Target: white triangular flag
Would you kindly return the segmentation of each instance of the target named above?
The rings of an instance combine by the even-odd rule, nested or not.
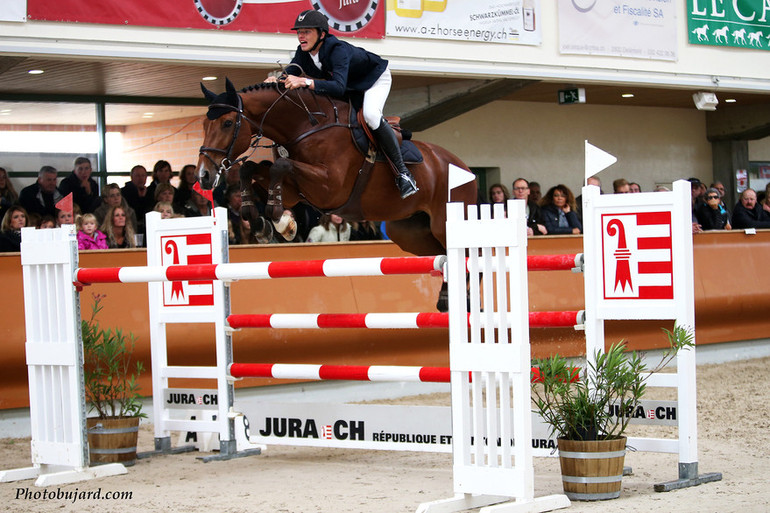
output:
[[[448,186],[450,195],[453,189],[461,186],[474,180],[476,176],[471,172],[450,163],[448,169]]]
[[[585,141],[585,180],[598,173],[617,162],[617,158],[610,154],[589,143],[586,139]]]

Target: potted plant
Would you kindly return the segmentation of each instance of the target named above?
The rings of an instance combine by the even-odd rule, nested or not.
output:
[[[90,409],[96,413],[96,417],[87,417],[88,437],[91,463],[114,463],[133,464],[136,458],[139,419],[147,416],[141,412],[142,406],[137,379],[144,369],[141,361],[131,362],[136,337],[131,333],[125,335],[121,329],[103,329],[96,318],[103,307],[101,303],[106,296],[95,294],[90,318],[82,321],[81,327],[84,352],[84,375],[86,399]]]
[[[571,366],[567,359],[557,354],[534,362],[532,393],[535,409],[557,438],[565,494],[573,500],[597,500],[617,498],[620,494],[626,439],[625,434],[631,415],[615,415],[614,411],[629,412],[636,408],[646,391],[646,382],[650,375],[666,366],[682,348],[693,346],[694,335],[687,328],[675,327],[673,331],[664,329],[670,343],[657,366],[649,370],[642,356],[636,352],[628,352],[624,341],[612,345],[606,352],[598,351],[583,370]]]

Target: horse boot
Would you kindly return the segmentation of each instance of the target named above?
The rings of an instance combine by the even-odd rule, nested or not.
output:
[[[402,199],[407,198],[419,190],[411,173],[405,165],[400,150],[396,136],[391,127],[385,119],[382,119],[378,128],[372,131],[380,148],[396,169],[396,184],[398,188]]]

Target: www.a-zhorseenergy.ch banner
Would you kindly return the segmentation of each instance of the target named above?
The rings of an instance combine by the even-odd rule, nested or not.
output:
[[[704,0],[687,0],[688,15],[688,37],[691,44],[734,47],[766,50],[770,50],[770,0],[736,0],[726,1]]]
[[[541,0],[484,0],[464,1],[432,0],[387,0],[386,36],[447,40],[447,41],[475,41],[493,43],[540,45],[542,41],[541,33],[540,4]]]

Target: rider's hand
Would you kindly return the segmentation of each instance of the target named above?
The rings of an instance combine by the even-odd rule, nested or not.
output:
[[[276,83],[277,81],[277,80],[276,76],[272,75],[269,75],[264,81],[264,83]]]
[[[284,84],[287,89],[297,89],[309,87],[307,83],[307,77],[300,77],[292,75],[288,75],[284,80]]]

